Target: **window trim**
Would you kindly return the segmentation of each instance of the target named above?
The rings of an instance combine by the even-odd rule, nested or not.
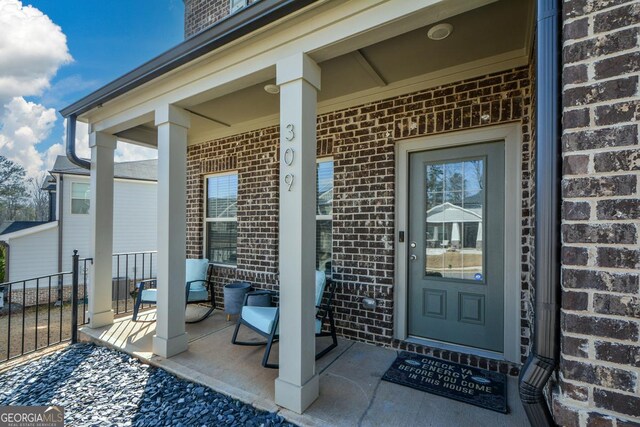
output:
[[[246,0],[236,0],[240,5],[235,7],[235,10],[234,7],[234,0],[228,0],[229,2],[229,14],[234,14],[248,6],[248,1]]]
[[[231,170],[222,172],[203,175],[203,186],[204,190],[203,193],[203,213],[202,240],[203,238],[202,254],[203,258],[208,258],[207,237],[207,224],[215,222],[238,222],[237,210],[235,217],[213,218],[208,218],[207,215],[208,189],[208,179],[214,177],[219,177],[235,175],[239,175],[237,170]],[[210,261],[209,263],[219,267],[233,269],[237,269],[237,258],[236,260],[236,264],[224,264]],[[238,247],[236,242],[236,252]],[[239,180],[238,182],[238,188],[239,186]]]
[[[69,195],[69,199],[70,215],[78,215],[82,216],[90,214],[91,205],[91,201],[90,194],[91,186],[90,182],[80,181],[74,181],[70,181],[69,189],[70,189]],[[76,199],[73,197],[73,187],[77,184],[83,184],[88,186],[89,198],[87,199],[82,199],[82,200],[88,200],[89,204],[89,210],[85,213],[79,213],[73,212],[73,200],[81,200],[81,199]]]

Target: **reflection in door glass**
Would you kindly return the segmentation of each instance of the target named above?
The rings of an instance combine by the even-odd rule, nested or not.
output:
[[[473,159],[457,162],[447,162],[427,164],[425,169],[426,189],[426,252],[425,275],[430,276],[483,281],[483,241],[484,183],[485,159]]]

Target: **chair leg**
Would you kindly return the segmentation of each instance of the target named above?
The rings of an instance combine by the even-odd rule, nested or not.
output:
[[[332,310],[328,310],[328,314],[329,320],[330,331],[329,335],[321,333],[317,336],[331,336],[332,340],[332,343],[320,352],[316,354],[315,359],[317,360],[319,359],[338,346],[336,329],[334,320]]]
[[[233,336],[232,337],[232,344],[246,346],[260,346],[268,344],[268,341],[252,342],[239,341],[238,342],[237,337],[240,327],[242,323],[242,319],[240,318],[239,318],[236,325]],[[263,333],[255,331],[258,333],[264,336]],[[277,342],[277,339],[273,340]]]
[[[199,318],[195,320],[187,321],[184,323],[191,324],[200,322],[204,320],[214,311],[214,307],[211,307],[204,315]]]
[[[241,319],[239,318],[236,325],[232,338],[232,344],[237,344],[237,337],[241,323]]]
[[[267,347],[266,345],[265,351],[262,362],[262,366],[266,368],[274,369],[278,369],[279,368],[279,364],[272,364],[268,363],[270,353],[274,340],[275,334],[275,330],[269,337],[267,343]]]
[[[132,317],[132,321],[137,321],[138,311],[139,313],[139,309],[141,302],[141,300],[140,291],[137,296],[136,301],[134,305],[133,315]]]

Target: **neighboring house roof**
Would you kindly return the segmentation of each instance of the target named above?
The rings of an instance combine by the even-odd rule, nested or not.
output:
[[[82,114],[137,87],[219,48],[279,19],[305,7],[318,0],[263,0],[255,2],[239,11],[220,20],[210,27],[191,37],[169,50],[110,83],[60,111],[63,117]]]
[[[55,180],[52,176],[48,175],[45,179],[41,188],[41,190],[48,191],[55,191],[56,189],[56,184]]]
[[[432,223],[468,222],[482,222],[482,209],[466,209],[448,202],[445,203],[435,206],[427,211],[427,222]]]
[[[148,160],[114,163],[114,175],[116,178],[151,181],[157,181],[157,159]],[[58,156],[50,173],[68,174],[75,175],[82,175],[87,176],[91,173],[89,170],[79,167],[74,164],[65,156]]]
[[[46,223],[46,221],[5,221],[0,224],[0,235],[3,235],[19,231],[33,227]]]
[[[26,228],[10,229],[6,229],[0,232],[0,241],[8,242],[13,239],[18,238],[37,233],[57,227],[58,223],[57,221],[42,222],[36,221],[14,221],[17,222],[25,223],[29,223],[34,224]],[[0,230],[2,229],[2,225],[0,225]],[[3,225],[7,223],[5,222]]]

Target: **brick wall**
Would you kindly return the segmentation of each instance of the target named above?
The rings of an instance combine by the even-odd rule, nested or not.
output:
[[[563,47],[563,143],[562,306],[562,343],[559,378],[560,389],[554,400],[554,411],[557,422],[564,425],[628,426],[640,423],[640,341],[640,305],[638,275],[640,267],[640,252],[638,244],[639,210],[638,172],[640,168],[640,157],[637,120],[639,115],[638,80],[640,68],[640,48],[638,42],[640,31],[640,2],[617,0],[568,0],[564,2]]]
[[[185,12],[184,31],[185,39],[209,27],[230,14],[230,0],[184,0]],[[260,0],[247,0],[248,5]]]
[[[521,324],[523,334],[522,357],[524,361],[528,351],[531,279],[530,275],[532,234],[531,149],[531,84],[528,66],[321,115],[318,119],[318,156],[332,155],[334,160],[333,277],[337,284],[335,308],[338,331],[342,336],[375,344],[407,349],[463,363],[516,374],[517,367],[451,352],[444,352],[393,340],[394,219],[395,201],[395,143],[403,139],[522,120],[523,142],[522,212],[523,222],[522,294],[523,304]],[[204,178],[207,174],[229,170],[238,170],[238,265],[236,269],[218,268],[214,276],[220,285],[235,280],[246,280],[262,287],[277,288],[278,222],[278,127],[272,127],[188,147],[187,227],[188,257],[202,257]],[[380,303],[375,310],[364,310],[359,302],[363,296],[375,297]]]

